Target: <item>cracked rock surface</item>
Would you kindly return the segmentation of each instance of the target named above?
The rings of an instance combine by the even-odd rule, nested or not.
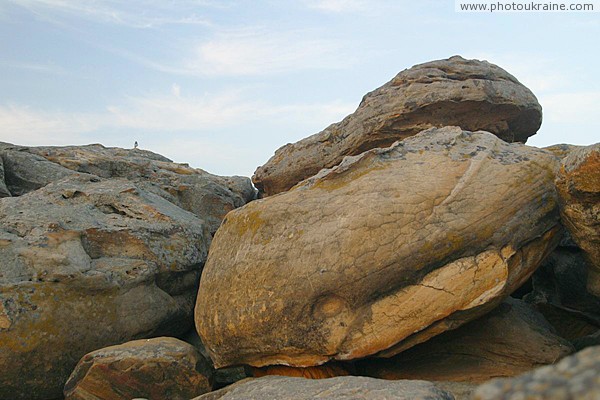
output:
[[[158,196],[141,189],[125,179],[105,180],[88,174],[77,174],[49,184],[42,188],[18,197],[5,198],[0,201],[0,356],[0,399],[47,399],[61,396],[64,383],[81,357],[90,351],[134,339],[162,335],[176,335],[184,332],[190,327],[199,276],[206,257],[210,235],[209,229],[201,219]]]
[[[196,327],[216,367],[245,363],[258,367],[275,364],[304,367],[321,364],[333,359],[348,360],[374,355],[388,357],[482,315],[494,308],[533,273],[543,258],[554,249],[559,239],[559,216],[554,181],[558,160],[551,153],[519,144],[510,144],[487,132],[468,132],[454,126],[426,131],[384,149],[375,149],[345,160],[341,164],[299,184],[290,191],[251,203],[228,214],[215,236],[200,285],[195,311]]]
[[[454,396],[429,382],[419,381],[407,381],[395,382],[363,377],[343,377],[315,380],[300,378],[271,376],[257,379],[242,381],[218,391],[206,394],[192,400],[262,400],[267,399],[310,400],[314,399],[329,400],[444,400],[454,400]]]
[[[212,372],[207,360],[191,345],[171,337],[162,337],[151,339],[143,339],[101,349],[85,355],[74,370],[66,384],[64,392],[66,400],[128,400],[141,397],[151,400],[187,400],[212,390],[211,376]]]
[[[357,110],[340,122],[332,124],[321,132],[294,143],[281,147],[267,163],[256,170],[253,181],[264,196],[272,195],[289,189],[297,183],[316,174],[323,168],[330,168],[340,163],[344,156],[356,155],[373,148],[390,146],[395,141],[409,137],[431,127],[459,126],[468,131],[486,130],[509,142],[524,142],[540,128],[542,117],[542,109],[533,93],[505,70],[485,61],[469,60],[456,56],[450,58],[417,65],[401,72],[389,82],[364,96]]]
[[[580,148],[571,151],[563,160],[556,183],[559,194],[561,215],[564,225],[568,230],[574,242],[584,251],[590,266],[588,273],[587,287],[590,293],[600,297],[600,143],[594,145]]]

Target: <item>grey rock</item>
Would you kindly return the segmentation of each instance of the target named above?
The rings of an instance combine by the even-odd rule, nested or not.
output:
[[[468,60],[456,56],[449,59],[439,60],[417,65],[401,72],[389,82],[364,96],[357,110],[340,122],[332,124],[321,132],[295,143],[282,146],[267,163],[256,170],[252,181],[265,197],[290,189],[297,183],[315,174],[323,168],[330,168],[340,163],[345,156],[356,155],[373,148],[389,146],[397,140],[406,138],[430,127],[457,126],[470,131],[484,130],[493,133],[504,140],[524,142],[540,128],[542,117],[541,107],[533,93],[503,69],[486,61]]]
[[[10,197],[11,193],[10,192],[6,186],[5,179],[4,166],[2,158],[0,153],[0,198],[6,197]]]
[[[21,152],[27,152],[52,162],[56,168],[96,175],[105,178],[127,178],[145,190],[157,194],[182,208],[195,214],[207,223],[212,233],[216,231],[226,213],[254,199],[256,195],[250,179],[238,176],[224,177],[214,175],[200,169],[191,168],[186,164],[175,163],[165,157],[145,150],[135,149],[108,148],[98,144],[82,146],[50,147],[34,147],[22,148]]]
[[[531,400],[595,400],[600,398],[600,347],[590,347],[574,355],[565,358],[556,364],[540,368],[517,377],[508,379],[496,379],[482,385],[476,389],[473,400],[520,400],[524,399]]]
[[[154,194],[144,191],[125,179],[106,180],[89,175],[79,174],[49,184],[42,188],[19,197],[3,198],[0,202],[0,351],[0,399],[48,399],[60,396],[65,382],[80,358],[90,351],[135,339],[164,335],[173,336],[182,334],[190,328],[199,277],[207,255],[210,233],[205,223],[194,215]]]
[[[2,158],[4,166],[4,177],[6,185],[10,193],[14,196],[19,196],[38,189],[50,183],[75,174],[75,172],[49,161],[43,157],[20,150],[5,150],[0,152],[0,157]]]
[[[220,390],[198,397],[192,400],[258,400],[271,399],[304,400],[320,399],[325,400],[431,400],[454,400],[454,396],[430,383],[422,381],[388,381],[362,377],[340,377],[315,380],[300,378],[271,376],[262,378],[246,380]]]

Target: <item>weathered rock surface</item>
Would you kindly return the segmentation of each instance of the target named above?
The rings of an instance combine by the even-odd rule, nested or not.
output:
[[[162,337],[153,339],[143,339],[101,349],[85,355],[78,364],[65,385],[64,394],[66,400],[129,400],[136,397],[143,397],[149,400],[187,400],[212,390],[211,378],[212,372],[207,360],[192,346],[174,338]]]
[[[569,400],[573,399],[582,400],[594,400],[600,398],[600,347],[593,347],[584,350],[574,355],[567,357],[554,365],[543,367],[515,378],[503,379],[497,379],[482,385],[475,392],[473,400]]]
[[[514,376],[543,365],[551,364],[572,353],[574,349],[568,341],[559,337],[543,316],[524,302],[509,298],[490,313],[455,330],[443,333],[388,360],[368,359],[361,362],[358,367],[360,374],[385,379],[419,379],[431,381],[454,381],[474,383],[480,383],[493,378]]]
[[[75,174],[73,171],[51,162],[40,156],[23,151],[17,148],[12,150],[1,148],[0,157],[2,158],[4,166],[4,180],[11,195],[16,196],[20,196],[24,194],[38,189],[50,183]]]
[[[503,69],[486,61],[468,60],[456,56],[449,59],[434,61],[414,66],[401,72],[389,82],[364,96],[357,110],[340,122],[331,125],[321,132],[295,143],[282,146],[264,166],[258,168],[253,178],[256,186],[266,197],[287,190],[299,182],[314,175],[323,168],[330,168],[340,163],[344,156],[356,155],[373,148],[390,146],[395,141],[411,136],[431,127],[458,126],[470,131],[484,130],[495,134],[504,140],[524,142],[540,128],[542,116],[541,107],[533,93]]]
[[[140,189],[125,179],[104,180],[90,175],[78,174],[19,197],[3,198],[0,202],[0,351],[0,399],[46,399],[60,396],[65,382],[80,358],[90,351],[134,339],[163,335],[178,335],[189,329],[200,272],[206,256],[211,233],[202,220],[156,195]]]
[[[388,381],[362,377],[341,377],[318,380],[288,377],[269,376],[257,379],[242,381],[221,390],[198,397],[192,400],[258,400],[271,399],[304,400],[320,399],[335,400],[422,400],[454,400],[453,395],[438,388],[431,383],[422,381]]]
[[[250,179],[238,176],[224,177],[213,175],[199,169],[192,168],[185,164],[174,163],[167,158],[149,151],[135,149],[107,148],[98,144],[82,146],[50,147],[30,147],[16,146],[4,143],[0,145],[2,157],[8,162],[7,180],[9,188],[14,195],[20,195],[39,188],[76,171],[95,175],[105,178],[126,178],[136,183],[138,187],[158,195],[203,219],[208,225],[212,233],[216,231],[226,213],[233,209],[241,206],[256,197]]]
[[[216,366],[247,364],[259,367],[274,364],[311,367],[333,359],[348,360],[374,355],[390,356],[480,316],[492,309],[527,279],[556,244],[559,218],[554,182],[557,159],[548,152],[518,144],[509,144],[486,132],[470,133],[455,127],[428,130],[385,149],[376,149],[346,160],[336,168],[324,171],[286,193],[256,201],[230,213],[216,234],[202,279],[195,310],[196,326]]]
[[[7,187],[6,188],[5,179],[4,166],[3,161],[1,155],[0,157],[0,198],[6,197],[10,197],[12,195],[11,194]]]
[[[585,252],[590,264],[587,286],[589,291],[593,294],[600,297],[600,143],[574,150],[563,160],[556,184],[559,191],[561,216],[564,224],[575,242]]]

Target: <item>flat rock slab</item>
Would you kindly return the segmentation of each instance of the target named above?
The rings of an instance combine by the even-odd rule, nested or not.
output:
[[[362,375],[385,379],[419,379],[431,381],[450,381],[474,383],[481,383],[493,378],[514,376],[541,366],[552,364],[575,351],[573,346],[566,340],[558,336],[548,322],[529,305],[519,300],[509,298],[493,311],[478,319],[470,322],[455,330],[443,333],[392,358],[386,360],[376,359],[363,360],[358,367]]]
[[[190,329],[199,276],[207,254],[210,232],[205,223],[194,215],[153,194],[140,189],[125,179],[104,180],[87,174],[76,174],[19,197],[3,198],[0,202],[0,357],[0,399],[53,399],[62,395],[63,386],[78,361],[88,352],[134,339],[162,335],[179,335]]]
[[[595,400],[600,398],[600,346],[586,349],[574,355],[565,358],[555,365],[543,367],[518,377],[507,379],[496,379],[477,388],[472,400],[519,400],[523,399],[532,400]]]
[[[565,226],[568,230],[576,244],[585,252],[590,264],[587,286],[590,293],[600,297],[600,143],[594,145],[580,148],[571,151],[562,161],[561,169],[556,182],[560,199],[561,216]]]
[[[252,181],[265,197],[287,190],[299,182],[316,174],[321,168],[330,168],[340,163],[344,156],[356,155],[373,148],[389,146],[397,140],[412,136],[425,129],[454,125],[470,131],[484,130],[495,134],[504,140],[524,142],[539,129],[542,119],[542,109],[533,93],[503,69],[486,61],[468,60],[456,56],[451,58],[420,64],[401,72],[389,82],[364,96],[357,110],[340,122],[331,125],[321,132],[295,143],[281,147],[267,163],[256,170]]]
[[[559,217],[554,181],[558,159],[548,152],[519,144],[509,144],[486,132],[471,133],[455,127],[429,130],[385,149],[374,149],[356,157],[350,157],[334,169],[324,171],[287,192],[249,204],[229,214],[215,236],[200,285],[195,312],[196,327],[216,367],[240,364],[259,366],[279,364],[303,367],[321,364],[333,359],[348,360],[374,355],[390,356],[482,315],[496,306],[531,275],[545,256],[556,247]]]
[[[212,388],[212,373],[208,361],[191,345],[174,338],[160,337],[160,338],[137,340],[91,352],[82,358],[66,383],[64,393],[66,400],[130,400],[136,397],[141,397],[151,400],[188,400],[193,397],[209,392]]]
[[[431,383],[422,381],[388,381],[362,377],[341,377],[316,380],[297,378],[269,376],[240,382],[216,392],[206,394],[192,400],[258,400],[271,399],[304,400],[320,399],[327,400],[454,400],[454,396],[448,392],[438,388]]]

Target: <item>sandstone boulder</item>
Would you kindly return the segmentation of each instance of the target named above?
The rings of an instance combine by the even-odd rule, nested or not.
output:
[[[228,214],[214,238],[209,258],[203,273],[195,311],[196,327],[217,367],[246,363],[257,367],[274,364],[306,367],[333,360],[350,360],[372,355],[392,356],[446,330],[454,328],[491,310],[528,278],[557,243],[559,218],[554,182],[557,159],[548,152],[518,144],[509,144],[486,132],[470,133],[455,127],[428,130],[385,149],[375,149],[347,159],[336,168],[326,170],[285,193],[251,203]]]
[[[600,296],[600,143],[572,151],[562,161],[562,165],[556,183],[559,192],[561,216],[564,224],[579,247],[585,252],[590,264],[587,286],[589,291],[596,296]]]
[[[486,61],[468,60],[457,56],[418,65],[401,72],[389,82],[364,96],[357,110],[340,122],[331,125],[321,132],[293,144],[281,147],[268,162],[256,170],[253,180],[257,188],[266,196],[288,190],[297,183],[316,174],[321,168],[330,168],[340,163],[344,156],[356,155],[373,148],[390,146],[395,141],[414,135],[427,128],[456,125],[470,131],[483,130],[488,131],[509,142],[517,141],[524,142],[540,128],[542,116],[541,107],[533,93],[503,69]]]
[[[385,379],[419,379],[431,381],[453,381],[473,383],[480,383],[493,378],[514,376],[543,365],[551,364],[572,353],[574,349],[569,342],[558,336],[544,317],[527,304],[521,301],[509,298],[490,313],[455,330],[443,333],[388,360],[370,359],[362,361],[358,368],[362,375]]]
[[[202,220],[156,195],[140,189],[125,179],[104,180],[90,175],[80,174],[50,184],[36,191],[17,197],[0,199],[0,348],[0,399],[52,399],[60,396],[65,382],[80,358],[90,351],[135,339],[163,335],[179,335],[189,329],[200,272],[206,257],[210,234]]]
[[[300,378],[271,376],[239,382],[229,387],[198,397],[192,400],[254,400],[275,399],[298,400],[311,400],[315,399],[330,400],[362,399],[367,400],[454,400],[452,394],[441,389],[428,382],[420,381],[386,381],[363,377],[341,377],[318,380]]]
[[[83,357],[71,375],[65,386],[64,393],[66,400],[129,400],[136,397],[143,397],[149,400],[188,400],[194,397],[208,392],[212,390],[211,376],[212,372],[208,363],[194,347],[177,339],[166,337],[137,340],[91,352]]]
[[[574,355],[565,358],[555,365],[546,366],[514,378],[504,379],[497,379],[482,385],[475,391],[473,400],[518,400],[522,399],[533,400],[594,400],[600,398],[600,347],[593,347],[584,350]]]
[[[8,172],[9,189],[16,195],[21,195],[75,172],[87,173],[106,178],[126,178],[136,183],[138,187],[158,195],[203,219],[208,225],[212,233],[216,231],[226,213],[235,208],[241,206],[255,197],[255,191],[249,179],[244,177],[220,177],[199,169],[192,168],[185,164],[174,163],[167,158],[149,151],[135,149],[107,148],[98,144],[82,146],[50,147],[26,147],[3,144],[3,157],[9,161],[12,168]]]

